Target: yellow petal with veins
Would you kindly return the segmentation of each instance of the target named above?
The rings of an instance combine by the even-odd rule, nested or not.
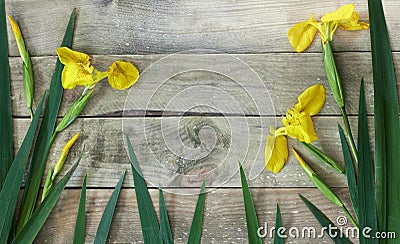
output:
[[[290,43],[293,48],[296,52],[302,52],[310,46],[318,30],[315,26],[318,22],[315,20],[313,16],[311,16],[311,18],[307,21],[306,21],[296,24],[289,29],[287,35]]]
[[[298,98],[298,102],[295,106],[296,110],[304,112],[311,116],[318,114],[322,108],[325,102],[325,90],[324,86],[320,84],[316,84],[316,85],[311,86],[304,91]]]
[[[340,24],[340,28],[344,30],[360,30],[367,29],[369,28],[369,24],[363,22],[359,22],[360,16],[355,12],[354,11],[352,17],[348,20],[341,21],[339,24]]]
[[[92,65],[91,68],[87,69],[83,68],[80,64],[72,63],[67,63],[64,67],[62,74],[62,85],[64,89],[72,89],[76,87],[77,86],[92,86],[96,83],[93,76],[92,71],[93,73],[93,69]]]
[[[325,23],[334,22],[338,22],[344,20],[349,20],[352,18],[354,11],[354,4],[346,4],[335,11],[324,15],[321,19],[321,21]]]
[[[302,142],[310,143],[318,139],[318,138],[314,129],[313,123],[310,116],[304,112],[300,112],[295,109],[290,109],[292,110],[288,110],[286,117],[282,118],[282,122],[286,128],[287,135],[296,139],[297,139]]]
[[[69,49],[68,47],[61,47],[57,49],[57,52],[60,62],[65,65],[68,63],[74,63],[81,64],[86,67],[90,65],[90,59],[89,55]]]
[[[283,167],[288,157],[288,151],[287,140],[285,136],[283,135],[275,136],[275,133],[271,134],[273,135],[268,135],[266,141],[265,154],[265,158],[266,168],[272,172],[275,173],[279,173],[280,171]]]
[[[111,87],[115,89],[121,90],[125,90],[131,86],[138,80],[139,76],[139,72],[135,66],[129,62],[115,61],[110,67],[108,71],[107,71],[109,75],[108,77],[108,81]]]

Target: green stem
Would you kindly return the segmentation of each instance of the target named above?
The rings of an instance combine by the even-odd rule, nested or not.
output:
[[[56,130],[53,134],[51,139],[50,142],[49,146],[51,147],[51,145],[52,145],[54,140],[56,137],[58,133]]]
[[[356,221],[345,206],[343,204],[341,207],[344,212],[345,212],[346,216],[347,216],[354,226],[358,228],[359,227]]]
[[[354,161],[358,166],[358,154],[353,137],[347,114],[344,106],[340,108],[342,114],[345,130],[350,144],[350,148],[353,156]]]

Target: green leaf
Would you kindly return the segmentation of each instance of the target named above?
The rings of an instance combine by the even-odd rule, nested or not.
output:
[[[56,184],[54,188],[50,191],[48,195],[38,208],[33,214],[29,220],[13,241],[12,243],[32,243],[53,209],[61,195],[63,190],[76,169],[82,157],[83,153],[81,153],[77,161],[73,166],[60,181],[60,182]]]
[[[246,219],[248,234],[248,242],[254,244],[258,243],[262,243],[262,240],[258,234],[259,225],[252,198],[245,174],[241,165],[240,166],[240,173],[242,189],[243,196],[245,209]]]
[[[111,224],[118,199],[121,188],[124,180],[125,174],[125,170],[124,172],[121,176],[119,181],[113,192],[105,209],[96,232],[96,235],[93,243],[96,244],[106,243],[107,238]]]
[[[368,0],[368,4],[370,23],[371,46],[373,71],[374,89],[374,116],[375,138],[375,171],[376,193],[376,199],[379,231],[396,231],[400,230],[400,209],[397,204],[400,198],[400,191],[397,189],[400,184],[400,135],[398,98],[394,68],[389,38],[384,14],[381,0]],[[395,240],[385,240],[389,243],[395,243]]]
[[[89,93],[81,95],[81,97],[73,103],[57,126],[54,133],[58,133],[62,131],[66,128],[79,116],[82,111],[86,106],[91,97],[93,91],[92,89]]]
[[[377,225],[376,210],[374,192],[374,180],[371,155],[371,150],[369,142],[369,136],[368,127],[366,106],[364,88],[364,84],[362,80],[360,88],[359,110],[358,123],[358,160],[359,164],[358,169],[358,192],[359,210],[358,215],[360,231],[367,227],[371,229],[371,235],[374,236],[377,231]],[[378,239],[367,239],[364,235],[360,235],[360,243],[378,243]]]
[[[55,71],[52,77],[48,101],[48,105],[45,111],[33,153],[28,175],[28,178],[26,183],[21,205],[17,226],[17,234],[28,221],[34,210],[40,186],[43,176],[49,151],[51,146],[53,133],[61,101],[63,90],[61,83],[61,76],[63,65],[57,60]],[[71,15],[62,45],[63,46],[71,46],[75,20],[76,13],[74,9]]]
[[[278,202],[276,206],[277,207],[276,218],[275,224],[274,237],[274,244],[283,244],[285,243],[283,237],[279,236],[278,231],[282,226],[282,221],[280,208]]]
[[[160,231],[156,215],[150,195],[145,182],[138,162],[130,141],[126,136],[126,142],[128,146],[128,152],[132,171],[135,189],[136,197],[139,213],[144,243],[157,244],[162,242]]]
[[[85,217],[86,211],[86,191],[87,175],[85,175],[82,185],[82,189],[81,191],[79,204],[74,233],[73,244],[81,244],[85,242],[85,227],[86,221]]]
[[[345,137],[344,133],[342,129],[338,124],[338,128],[341,142],[343,155],[345,164],[346,173],[348,188],[354,211],[356,214],[357,217],[358,215],[358,195],[357,186],[356,175],[354,166],[349,146],[345,138]]]
[[[190,244],[194,244],[201,243],[202,232],[203,220],[203,215],[205,199],[205,181],[203,181],[201,189],[196,206],[196,207],[190,230],[188,239],[187,243]]]
[[[159,190],[159,204],[160,224],[160,233],[163,240],[165,244],[172,244],[174,243],[173,239],[170,225],[168,217],[168,214],[166,210],[166,206],[165,205],[163,192],[161,188]]]
[[[11,102],[10,87],[10,76],[9,69],[8,48],[7,27],[6,23],[5,1],[2,0],[0,3],[0,115],[0,160],[1,164],[0,169],[0,188],[1,190],[10,168],[13,161],[13,139],[12,116]]]
[[[25,167],[28,160],[34,139],[35,134],[37,129],[41,111],[42,110],[46,95],[46,92],[42,97],[42,98],[34,117],[27,132],[23,142],[11,166],[6,178],[2,189],[0,195],[0,243],[7,243],[9,233],[12,223],[13,219],[21,183],[23,178],[24,172]]]
[[[351,243],[349,239],[345,237],[341,231],[333,224],[327,216],[323,213],[313,204],[310,201],[300,194],[299,195],[300,197],[305,204],[308,208],[324,229],[328,236],[332,239],[334,243],[339,244],[349,244]]]
[[[304,171],[307,176],[315,186],[319,189],[322,194],[324,194],[326,198],[339,207],[344,211],[347,217],[348,217],[355,227],[359,227],[356,221],[350,213],[346,207],[343,202],[337,195],[313,170],[304,160],[297,151],[293,148],[292,149],[292,150],[295,155],[295,156],[301,165]]]
[[[343,174],[345,171],[339,163],[331,157],[322,151],[318,148],[313,145],[314,144],[308,143],[302,142],[302,143],[306,148],[312,154],[323,163],[330,168],[339,173]]]

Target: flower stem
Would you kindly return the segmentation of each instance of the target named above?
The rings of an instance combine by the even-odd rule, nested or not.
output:
[[[344,106],[340,108],[342,115],[345,129],[350,145],[351,150],[353,157],[354,161],[358,166],[358,154],[353,137],[350,126],[347,114]]]

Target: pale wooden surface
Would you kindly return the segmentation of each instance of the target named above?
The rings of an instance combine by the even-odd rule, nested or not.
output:
[[[208,72],[197,71],[176,75],[160,88],[154,102],[147,107],[145,94],[137,97],[135,109],[126,114],[130,118],[122,118],[128,91],[114,91],[104,82],[97,87],[94,95],[81,117],[56,140],[51,152],[48,165],[55,161],[63,144],[77,131],[83,132],[69,158],[76,158],[79,149],[86,145],[86,150],[81,163],[49,219],[37,238],[36,243],[67,243],[71,241],[83,173],[88,172],[87,223],[87,243],[92,241],[102,212],[114,186],[125,168],[128,172],[120,198],[109,237],[111,243],[141,242],[140,226],[130,170],[123,140],[123,121],[133,129],[128,132],[143,167],[152,163],[152,156],[167,160],[165,166],[146,175],[157,186],[159,181],[169,182],[167,190],[187,194],[197,191],[201,177],[195,176],[188,180],[165,171],[165,167],[184,174],[198,174],[217,167],[232,144],[223,142],[230,134],[223,115],[195,107],[182,120],[180,136],[187,145],[196,145],[201,135],[192,125],[206,126],[216,132],[216,150],[203,160],[188,164],[179,164],[179,158],[168,152],[160,135],[160,125],[163,120],[179,118],[185,110],[165,111],[169,118],[162,117],[163,107],[185,87],[205,85],[228,92],[235,100],[244,106],[243,117],[239,117],[228,104],[220,108],[227,119],[245,118],[249,124],[249,131],[239,129],[237,133],[251,143],[244,148],[249,158],[262,164],[264,143],[269,123],[273,121],[280,125],[279,117],[296,102],[296,97],[308,86],[317,83],[327,86],[321,55],[320,41],[315,41],[306,54],[294,54],[286,38],[286,32],[292,24],[308,19],[313,12],[317,18],[348,2],[343,0],[325,1],[312,0],[256,1],[192,1],[118,0],[112,1],[6,0],[6,12],[18,20],[33,59],[36,81],[35,102],[39,101],[41,94],[48,88],[55,61],[55,50],[61,42],[71,10],[76,6],[78,13],[73,48],[91,55],[97,68],[104,71],[113,60],[122,59],[134,63],[142,72],[169,54],[194,49],[206,49],[201,56],[212,59],[222,53],[231,54],[248,64],[268,90],[275,109],[259,111],[244,93],[247,88],[259,95],[252,79],[244,81],[241,86],[233,85],[226,77]],[[305,176],[292,154],[283,170],[278,176],[265,171],[249,182],[261,224],[274,222],[276,201],[280,203],[283,215],[283,222],[286,227],[319,226],[296,195],[301,192],[329,215],[333,221],[343,213],[322,197]],[[368,31],[348,32],[337,30],[334,42],[338,67],[342,78],[347,99],[347,107],[355,133],[358,104],[359,81],[364,76],[366,83],[368,113],[373,112],[371,57]],[[235,173],[222,187],[207,194],[204,222],[203,243],[246,243],[247,239],[239,176]],[[13,37],[9,34],[15,142],[16,149],[20,145],[29,123],[23,95],[21,61]],[[339,112],[328,88],[326,105],[314,120],[320,140],[315,143],[338,160],[342,160],[336,124],[342,124]],[[176,243],[185,243],[195,206],[197,195],[169,194],[165,197]],[[349,204],[345,178],[322,166],[293,139],[288,142],[298,148],[323,179]],[[391,40],[398,40],[400,2],[396,0],[383,0]],[[133,88],[148,95],[158,83],[153,80],[140,80]],[[60,116],[79,95],[79,91],[65,91]],[[146,113],[151,117],[145,117],[147,141],[135,139],[135,132]],[[354,1],[362,20],[368,21],[367,1]],[[400,43],[392,41],[396,68],[400,61]],[[289,239],[290,243],[331,242],[326,238],[321,240]],[[211,186],[221,186],[213,181],[224,174],[219,171],[208,179]],[[246,72],[242,65],[229,64],[232,70]],[[247,173],[251,171],[251,160],[244,160],[244,166]],[[208,95],[199,90],[192,94],[195,99]],[[151,193],[157,209],[158,193],[152,188]],[[184,57],[189,63],[200,55],[191,54]],[[229,162],[228,169],[235,172],[236,162]],[[206,135],[204,144],[214,144]],[[72,165],[72,160],[67,160],[66,167]]]

